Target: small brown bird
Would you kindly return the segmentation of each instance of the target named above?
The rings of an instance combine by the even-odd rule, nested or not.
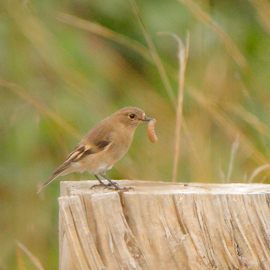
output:
[[[45,183],[43,187],[38,190],[38,193],[56,178],[73,172],[82,172],[87,171],[92,174],[97,178],[101,185],[106,186],[113,186],[120,191],[120,188],[116,182],[114,182],[105,175],[106,171],[112,168],[115,163],[123,157],[130,148],[136,128],[144,121],[149,121],[153,119],[146,117],[144,112],[140,109],[135,107],[125,107],[102,121],[92,128],[70,154],[62,165],[55,170],[49,180]],[[102,182],[98,175],[99,175],[108,180],[110,184],[106,184]]]

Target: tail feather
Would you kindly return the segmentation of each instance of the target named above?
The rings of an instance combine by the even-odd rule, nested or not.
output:
[[[66,174],[70,173],[70,171],[68,171],[68,166],[69,168],[68,164],[63,163],[60,167],[55,170],[52,175],[49,179],[37,192],[38,195],[47,185],[48,185],[54,180],[58,177]]]

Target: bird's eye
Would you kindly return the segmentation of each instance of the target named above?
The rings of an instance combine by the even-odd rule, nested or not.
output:
[[[130,114],[129,117],[131,119],[133,119],[137,116],[134,114]]]

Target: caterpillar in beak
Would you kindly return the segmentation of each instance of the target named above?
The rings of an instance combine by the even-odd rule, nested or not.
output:
[[[157,120],[153,118],[153,119],[149,121],[147,128],[147,132],[149,140],[153,143],[156,143],[158,140],[157,135],[156,137],[154,126],[155,128],[155,122],[156,124]]]

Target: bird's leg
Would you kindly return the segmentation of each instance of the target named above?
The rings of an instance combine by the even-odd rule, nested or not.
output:
[[[116,182],[114,182],[110,179],[104,174],[101,174],[102,177],[109,181],[109,184],[107,185],[112,185],[113,186],[118,190],[122,190]]]
[[[104,174],[101,174],[102,177],[109,181],[109,184],[102,183],[104,182],[96,175],[94,175],[100,183],[100,185],[93,185],[91,188],[91,189],[96,186],[100,186],[101,185],[105,187],[112,188],[112,186],[116,188],[118,190],[124,191],[122,192],[129,191],[131,189],[133,189],[134,191],[134,189],[130,187],[131,188],[128,188],[124,187],[123,189],[119,187],[119,185],[115,182],[114,182],[110,179]]]
[[[94,175],[100,183],[99,185],[93,185],[91,188],[95,187],[96,186],[100,186],[100,185],[106,187],[111,186],[111,184],[106,184],[96,175]]]
[[[97,176],[99,175],[94,175],[100,183],[101,185],[106,186],[107,186],[107,184],[103,183],[101,179]]]

